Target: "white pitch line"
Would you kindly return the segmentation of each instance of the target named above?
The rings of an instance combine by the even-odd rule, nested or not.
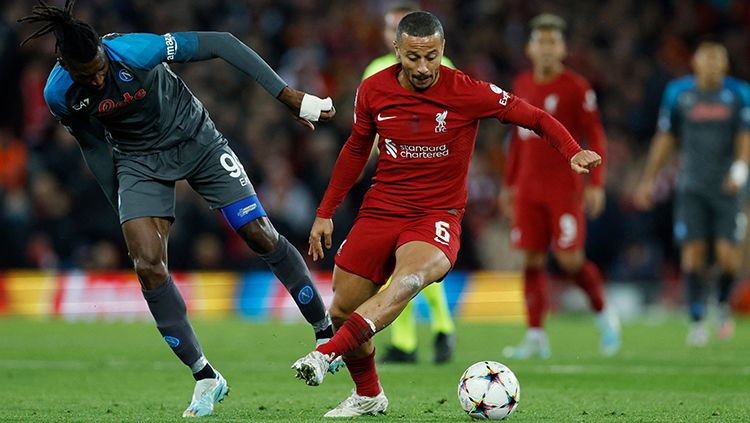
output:
[[[28,370],[47,369],[70,370],[79,370],[105,367],[110,368],[126,368],[139,366],[148,367],[154,369],[162,369],[174,364],[173,362],[159,361],[146,361],[140,362],[125,360],[117,360],[113,359],[104,361],[64,360],[44,360],[0,359],[0,369],[23,369]]]
[[[543,374],[657,374],[666,375],[689,374],[750,374],[750,367],[712,366],[694,366],[690,367],[682,366],[670,366],[661,364],[652,366],[644,365],[626,365],[620,364],[604,365],[592,364],[590,365],[546,365],[534,366],[528,369],[524,369],[524,373]]]

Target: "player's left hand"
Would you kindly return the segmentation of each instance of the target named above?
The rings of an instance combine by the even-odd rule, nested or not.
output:
[[[590,169],[600,165],[602,159],[597,153],[590,150],[582,150],[573,156],[570,161],[570,165],[573,171],[580,174],[585,174],[589,173]]]
[[[313,257],[313,261],[324,258],[324,252],[321,240],[322,237],[324,240],[326,249],[331,249],[332,244],[333,221],[329,218],[316,217],[311,229],[309,237],[309,245],[308,254]]]
[[[584,195],[584,206],[587,213],[590,218],[595,219],[601,215],[604,210],[605,204],[605,191],[603,187],[589,186],[585,188]]]

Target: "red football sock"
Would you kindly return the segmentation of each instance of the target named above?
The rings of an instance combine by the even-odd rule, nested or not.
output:
[[[548,307],[548,296],[546,282],[546,274],[544,269],[530,268],[524,269],[524,293],[527,311],[527,320],[529,328],[541,328],[543,325],[543,319]]]
[[[584,290],[589,299],[591,307],[597,312],[603,311],[604,305],[603,278],[597,266],[589,260],[586,260],[578,273],[574,277],[575,282]]]
[[[334,336],[326,343],[322,344],[316,348],[317,351],[335,357],[341,356],[368,341],[375,333],[372,329],[367,321],[355,311],[336,332]]]
[[[381,391],[378,375],[376,369],[374,357],[375,351],[366,357],[350,357],[344,356],[343,360],[346,364],[348,369],[355,384],[357,394],[361,396],[373,397],[378,395]]]

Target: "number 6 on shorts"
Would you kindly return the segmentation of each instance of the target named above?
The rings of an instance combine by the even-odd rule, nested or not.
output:
[[[435,231],[436,235],[434,240],[440,243],[445,245],[449,245],[450,241],[450,234],[448,230],[450,226],[447,222],[441,221],[435,222]]]

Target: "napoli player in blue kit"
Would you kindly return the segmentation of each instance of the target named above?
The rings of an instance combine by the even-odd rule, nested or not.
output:
[[[285,238],[277,233],[267,217],[241,164],[213,123],[202,104],[170,69],[166,62],[187,62],[207,60],[219,57],[253,78],[271,95],[287,106],[298,121],[314,130],[312,121],[331,119],[336,114],[332,102],[292,89],[252,50],[230,34],[214,32],[185,32],[160,35],[148,34],[112,34],[100,38],[92,27],[72,17],[73,0],[67,0],[63,9],[40,2],[22,22],[45,23],[23,43],[51,32],[55,35],[58,62],[50,73],[44,93],[46,102],[55,117],[68,129],[78,142],[85,160],[119,217],[127,247],[149,308],[164,339],[181,361],[190,368],[196,381],[192,402],[182,417],[212,415],[215,403],[222,400],[229,390],[226,380],[209,364],[187,317],[185,302],[172,280],[167,267],[167,239],[175,214],[175,181],[185,179],[215,209],[220,210],[234,229],[267,264],[289,291],[306,319],[313,327],[319,344],[333,335],[331,321],[301,255]]]
[[[699,45],[693,58],[694,74],[673,81],[665,88],[658,124],[658,132],[652,144],[643,177],[635,196],[636,205],[643,210],[652,207],[656,176],[679,139],[681,153],[674,212],[674,237],[681,246],[681,267],[687,290],[687,301],[692,322],[687,339],[688,345],[699,347],[708,344],[709,334],[705,322],[707,296],[705,276],[708,249],[711,242],[720,273],[718,287],[718,301],[719,309],[717,334],[720,339],[728,339],[733,335],[734,323],[731,317],[728,301],[740,263],[739,244],[746,234],[746,217],[741,211],[742,193],[747,181],[750,156],[750,86],[745,82],[726,76],[729,60],[726,48],[718,43],[707,41]]]

